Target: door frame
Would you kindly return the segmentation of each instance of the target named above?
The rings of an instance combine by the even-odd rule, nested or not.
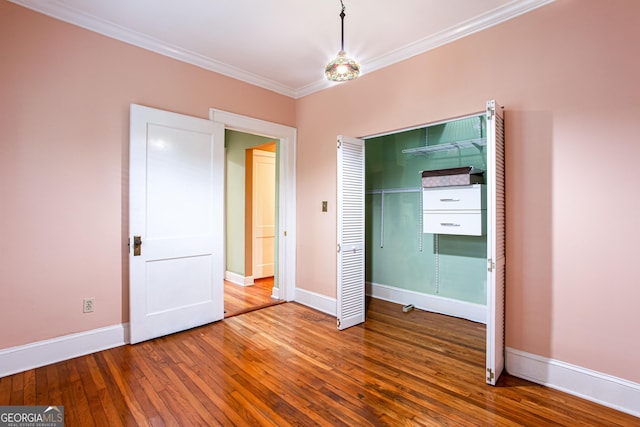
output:
[[[273,289],[272,297],[286,301],[291,301],[295,300],[296,281],[296,167],[295,163],[297,130],[291,127],[213,108],[209,108],[209,119],[222,125],[227,129],[277,139],[279,142],[277,159],[279,170],[278,195],[278,233],[277,237],[278,251],[278,261],[275,267],[279,287]]]
[[[504,297],[506,284],[503,278],[500,289],[496,293],[496,281],[487,280],[486,288],[487,302],[485,307],[484,322],[486,327],[485,338],[486,343],[485,356],[487,377],[486,382],[491,385],[495,385],[504,369],[505,363],[505,344],[504,333],[505,329],[504,306],[505,302]],[[485,110],[437,121],[429,122],[419,125],[366,136],[356,137],[365,141],[371,138],[394,134],[450,122],[456,120],[484,115],[486,118],[491,104],[494,108],[494,113],[504,120],[504,113],[501,106],[493,100],[486,102]],[[499,269],[500,274],[504,274],[505,262],[505,253],[502,253],[501,262]],[[488,274],[495,277],[498,271],[489,263]],[[487,251],[490,247],[489,237],[489,215],[487,215]],[[487,144],[489,144],[489,126],[487,122]],[[491,159],[487,158],[487,170]],[[502,149],[504,154],[504,140],[502,140]],[[495,165],[491,173],[496,174]],[[487,258],[493,257],[487,252]],[[505,239],[503,230],[501,238]],[[495,239],[495,229],[492,233]],[[503,251],[505,242],[501,245]],[[495,201],[495,188],[493,196]],[[494,152],[497,147],[493,146]],[[495,301],[497,295],[499,300]],[[491,192],[488,188],[487,193]],[[495,187],[495,181],[492,185]],[[469,318],[468,320],[476,321]]]

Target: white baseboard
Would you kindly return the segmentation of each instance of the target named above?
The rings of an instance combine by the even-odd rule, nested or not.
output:
[[[560,361],[544,357],[507,347],[505,351],[506,361],[506,369],[509,374],[571,394],[635,416],[640,418],[640,384]]]
[[[6,376],[84,355],[123,345],[128,342],[128,324],[120,324],[55,338],[0,350],[0,377]]]
[[[486,324],[486,307],[482,305],[476,304],[400,289],[378,284],[367,283],[367,294],[372,297],[404,305],[408,304],[412,304],[417,308],[424,310],[462,318]],[[328,314],[336,316],[336,299],[325,296],[317,293],[296,288],[295,301]]]
[[[274,299],[281,299],[280,296],[280,290],[279,288],[274,286],[272,289],[271,297]]]
[[[481,323],[486,324],[486,306],[433,295],[426,294],[374,283],[367,283],[367,294],[373,297],[403,305],[412,304],[417,308],[423,310],[461,318]]]
[[[304,305],[315,309],[333,316],[336,316],[336,299],[313,292],[297,288],[295,290],[295,297],[294,301]]]
[[[243,286],[247,286],[254,285],[254,278],[251,276],[245,276],[235,273],[229,271],[225,271],[225,280]]]

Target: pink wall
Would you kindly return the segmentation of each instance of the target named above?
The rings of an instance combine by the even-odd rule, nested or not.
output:
[[[640,58],[638,54],[640,2],[633,0],[562,0],[480,33],[339,86],[306,97],[297,101],[298,153],[298,287],[335,297],[335,239],[325,239],[336,230],[335,202],[329,215],[319,211],[320,200],[336,200],[336,135],[366,136],[483,110],[485,101],[494,98],[506,107],[507,178],[507,346],[639,382],[640,341],[634,328],[640,323],[640,280],[637,273],[637,246],[640,239],[640,200],[637,175],[640,127]]]
[[[506,106],[508,205],[507,346],[639,382],[640,341],[633,336],[640,321],[640,283],[635,274],[636,244],[640,239],[640,196],[635,186],[637,160],[640,156],[637,125],[640,114],[640,60],[638,53],[640,1],[561,0],[509,22],[345,84],[296,101],[45,17],[0,0],[0,290],[0,349],[127,321],[127,244],[128,104],[136,103],[202,117],[213,107],[298,127],[298,287],[335,297],[335,239],[326,238],[335,234],[335,135],[366,136],[482,110],[487,99],[494,98]],[[81,314],[82,297],[96,297],[96,313]],[[319,211],[321,200],[330,200],[329,214]]]
[[[136,103],[205,118],[210,106],[291,126],[295,126],[295,103],[293,99],[173,60],[55,20],[5,1],[0,1],[0,255],[0,326],[0,349],[128,321],[128,274],[127,253],[129,104]],[[95,297],[95,313],[81,314],[83,297]]]

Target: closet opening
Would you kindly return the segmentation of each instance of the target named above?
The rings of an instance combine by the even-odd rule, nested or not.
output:
[[[504,367],[505,227],[505,170],[503,109],[493,100],[489,100],[483,112],[401,131],[368,137],[364,140],[347,139],[361,144],[350,144],[354,159],[362,159],[364,173],[355,173],[352,167],[342,166],[340,148],[338,154],[338,197],[339,201],[338,236],[339,247],[358,233],[350,232],[362,230],[363,254],[357,259],[358,249],[355,244],[348,264],[338,256],[338,327],[346,309],[359,306],[352,303],[362,301],[362,306],[366,311],[364,295],[428,311],[461,318],[484,324],[486,333],[486,383],[495,386]],[[357,277],[364,276],[364,288],[361,295],[350,278]],[[352,325],[366,317],[355,310],[350,315]],[[348,225],[348,235],[340,226],[344,223]],[[347,269],[347,276],[342,270],[343,264]],[[362,263],[353,266],[356,259]]]
[[[423,179],[423,171],[439,171],[470,166],[474,172],[482,171],[483,179],[487,170],[486,141],[486,115],[482,113],[465,117],[365,139],[365,279],[369,296],[378,297],[393,294],[396,302],[486,324],[487,253],[486,214],[478,205],[482,231],[470,234],[461,229],[458,219],[465,221],[469,216],[465,210],[453,220],[437,218],[443,229],[440,233],[425,232],[425,222],[432,218],[425,214]],[[453,212],[456,202],[451,201],[444,209]],[[449,189],[464,189],[464,180],[461,186],[450,186]],[[448,186],[453,182],[442,178],[441,183]]]

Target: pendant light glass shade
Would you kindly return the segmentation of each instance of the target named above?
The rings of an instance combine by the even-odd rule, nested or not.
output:
[[[340,15],[341,21],[341,49],[336,57],[327,64],[325,68],[325,75],[328,80],[340,82],[354,79],[358,77],[360,72],[360,65],[356,60],[348,56],[344,50],[344,29],[345,7],[341,0],[342,8]]]
[[[327,78],[332,81],[345,81],[357,78],[360,72],[360,66],[357,61],[347,55],[345,51],[341,50],[336,57],[327,64],[325,68],[325,74]]]

